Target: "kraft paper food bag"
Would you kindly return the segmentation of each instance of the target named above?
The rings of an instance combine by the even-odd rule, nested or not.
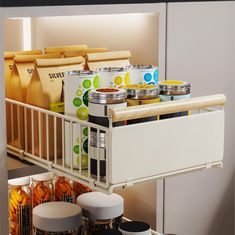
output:
[[[64,51],[77,50],[81,50],[88,49],[88,46],[86,45],[65,45],[63,46],[57,46],[51,47],[47,47],[44,49],[45,53],[46,54],[55,53],[59,53],[63,54],[66,52]]]
[[[14,61],[14,56],[17,55],[38,55],[42,54],[42,51],[40,50],[34,50],[30,51],[22,51],[8,52],[4,52],[4,56],[5,74],[5,86],[6,96],[8,99],[8,91],[10,80],[11,72],[13,67]]]
[[[82,70],[83,66],[82,64],[84,60],[83,57],[72,57],[74,58],[50,59],[49,60],[43,59],[37,59],[35,63],[34,73],[28,88],[26,100],[27,103],[33,105],[37,106],[41,108],[58,112],[63,112],[63,108],[61,104],[63,100],[63,86],[62,82],[64,78],[64,73],[69,71],[78,70]],[[33,122],[34,120],[34,147],[33,151],[37,156],[41,154],[42,158],[47,159],[53,160],[56,152],[57,158],[61,157],[62,153],[62,122],[60,118],[56,118],[56,121],[53,116],[48,115],[48,117],[44,114],[40,115],[41,122],[39,122],[39,114],[35,112]],[[56,131],[56,139],[57,147],[58,148],[54,149],[54,144],[55,140],[54,135],[54,131]],[[41,138],[38,138],[40,134]],[[47,129],[49,130],[47,134]]]
[[[33,73],[34,67],[34,60],[41,58],[61,58],[61,54],[57,53],[58,54],[38,55],[15,55],[13,68],[11,74],[9,88],[9,98],[17,101],[25,103],[26,99],[27,89],[31,79]],[[14,122],[13,126],[14,130],[14,142],[10,145],[15,145],[15,143],[20,144],[21,148],[26,147],[24,143],[25,143],[25,138],[28,138],[27,145],[31,145],[31,138],[28,132],[27,137],[25,137],[25,127],[24,125],[26,120],[27,125],[28,124],[27,120],[28,119],[24,120],[25,116],[24,117],[24,112],[28,112],[28,110],[25,110],[21,107],[17,109],[16,105],[14,105],[13,110],[13,116]],[[31,128],[29,124],[26,131],[29,132]],[[18,124],[21,128],[18,132]],[[14,147],[19,147],[18,145]]]
[[[13,68],[14,60],[14,56],[17,55],[38,55],[42,54],[42,51],[40,50],[34,50],[32,51],[20,51],[8,52],[4,52],[4,56],[5,76],[5,94],[7,98],[11,98],[9,96],[10,89],[9,91],[11,73]],[[18,145],[20,144],[14,143],[14,141],[16,133],[19,130],[14,130],[13,123],[10,122],[11,118],[11,108],[10,104],[7,103],[6,105],[6,109],[7,127],[7,144],[8,144],[15,147],[21,147],[19,148],[23,147]]]
[[[87,70],[89,69],[87,62],[88,62],[87,59],[87,54],[92,53],[97,53],[106,52],[109,50],[105,47],[101,48],[91,48],[80,50],[71,50],[65,51],[64,56],[66,58],[70,57],[83,56],[85,61],[84,69]]]
[[[130,51],[112,51],[114,52],[110,52],[92,53],[88,53],[87,56],[87,62],[88,66],[91,71],[95,71],[98,69],[104,68],[107,67],[125,67],[130,65],[130,60],[131,55]]]

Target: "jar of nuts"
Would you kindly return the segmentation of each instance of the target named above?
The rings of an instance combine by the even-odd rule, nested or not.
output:
[[[41,174],[32,176],[32,206],[33,208],[38,205],[43,203],[48,202],[54,201],[54,193],[53,178],[53,174],[52,172],[48,172],[48,173]]]
[[[31,225],[31,220],[32,208],[31,199],[30,178],[28,177],[23,177],[21,178],[13,179],[8,181],[9,189],[9,213],[10,219],[9,217],[10,229],[10,234],[13,235],[25,234],[30,235],[32,234]]]

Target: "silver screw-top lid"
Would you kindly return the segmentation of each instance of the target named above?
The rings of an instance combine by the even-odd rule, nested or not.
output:
[[[69,77],[71,76],[75,76],[79,77],[77,76],[81,77],[94,76],[97,74],[96,72],[87,70],[77,70],[73,71],[65,72],[65,76]]]
[[[128,71],[129,66],[125,66],[127,67],[108,67],[100,68],[95,71],[99,72],[104,72],[113,73],[124,72]]]
[[[89,192],[91,193],[87,193],[80,195],[77,199],[77,203],[82,209],[82,216],[90,219],[97,220],[103,220],[116,218],[120,216],[124,213],[124,199],[120,196],[119,195],[114,193],[110,195],[107,195],[103,193],[99,192]]]
[[[174,80],[166,80],[168,81],[163,81],[158,83],[159,87],[161,96],[162,95],[179,95],[190,94],[190,84],[186,82],[182,81]]]
[[[125,89],[114,88],[110,88],[109,87],[105,88],[99,88],[95,90],[92,91],[89,95],[89,102],[99,104],[115,104],[124,103],[126,98],[126,93]]]
[[[154,65],[131,65],[130,68],[132,69],[145,70],[152,69],[150,70],[154,69],[158,69],[158,67]]]
[[[54,232],[63,232],[78,229],[81,224],[81,209],[78,205],[70,203],[64,202],[47,202],[49,203],[44,203],[37,206],[33,209],[33,226],[43,231]]]
[[[125,88],[127,92],[127,98],[132,99],[151,99],[158,98],[159,91],[158,87],[154,85],[140,84],[135,84],[131,85],[127,85]]]

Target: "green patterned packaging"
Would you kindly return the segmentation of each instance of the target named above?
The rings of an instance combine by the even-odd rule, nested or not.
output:
[[[65,74],[64,85],[64,95],[65,111],[65,115],[77,118],[84,121],[88,121],[88,97],[91,90],[99,87],[99,77],[97,73],[88,71],[73,71]],[[71,165],[71,155],[72,153],[73,164],[73,168],[78,169],[79,167],[80,156],[82,156],[82,169],[86,169],[88,165],[88,127],[84,125],[80,125],[76,123],[71,124],[66,121],[65,124],[65,162],[68,167],[72,166]],[[71,139],[72,135],[72,144],[70,143]]]

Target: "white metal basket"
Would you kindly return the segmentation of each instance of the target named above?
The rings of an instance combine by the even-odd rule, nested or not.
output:
[[[112,192],[115,187],[125,187],[146,180],[163,178],[170,176],[207,168],[222,166],[224,143],[224,110],[217,106],[223,107],[226,101],[225,95],[216,95],[212,96],[200,97],[190,99],[138,106],[112,110],[109,110],[109,128],[104,127],[33,106],[8,99],[6,99],[6,103],[10,125],[8,125],[8,152],[26,160],[63,175],[80,181],[95,189],[107,192]],[[100,177],[99,163],[100,155],[99,149],[97,149],[97,177],[91,176],[90,160],[90,156],[88,162],[88,168],[83,171],[79,160],[79,169],[75,169],[73,165],[72,155],[70,151],[71,164],[67,167],[65,159],[69,152],[65,153],[66,145],[70,145],[72,150],[72,135],[74,131],[74,123],[80,127],[84,126],[88,127],[88,156],[90,151],[90,129],[94,127],[99,135],[101,131],[105,133],[106,153],[106,178]],[[190,111],[190,115],[167,119],[121,126],[113,127],[112,123],[114,122],[178,112],[182,111]],[[65,121],[70,134],[69,136],[65,135]],[[78,137],[82,138],[82,132],[78,133]],[[97,138],[98,147],[101,141]],[[81,157],[81,150],[78,156]]]

